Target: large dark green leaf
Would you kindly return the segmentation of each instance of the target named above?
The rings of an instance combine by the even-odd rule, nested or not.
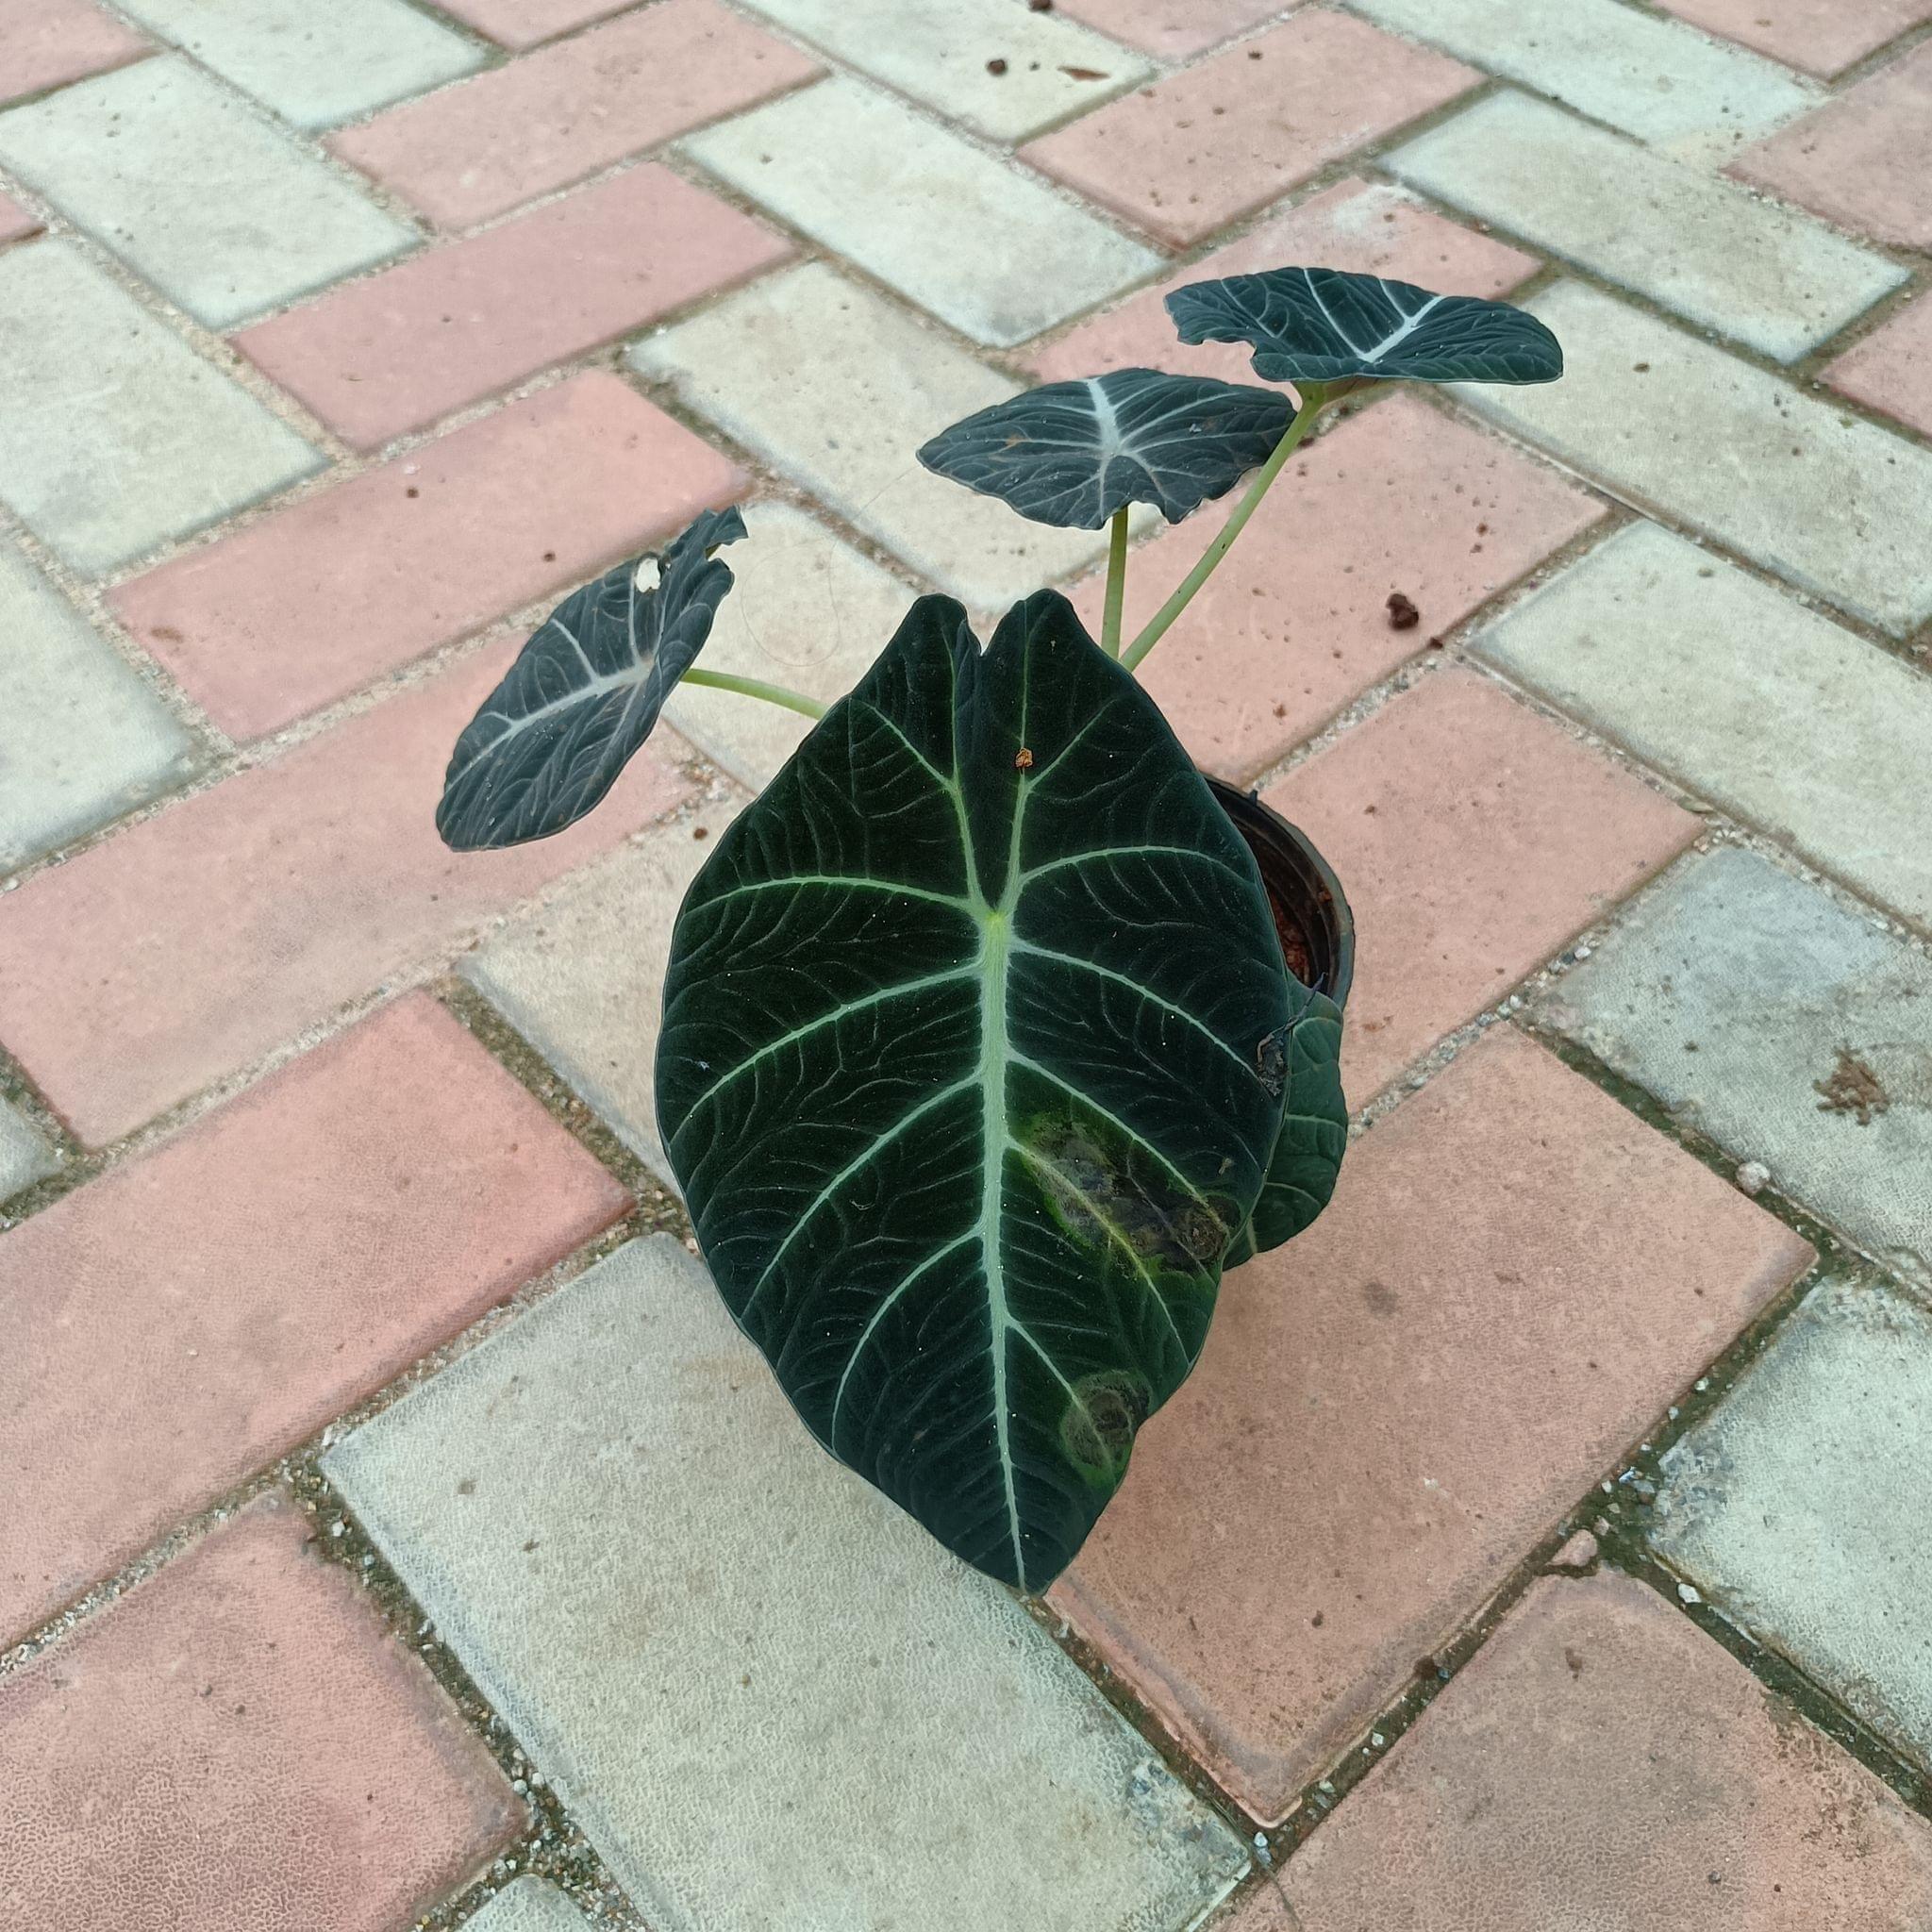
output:
[[[1334,1000],[1291,982],[1294,1013],[1287,1049],[1287,1085],[1281,1127],[1261,1193],[1249,1220],[1230,1246],[1223,1265],[1228,1268],[1293,1239],[1317,1219],[1333,1194],[1347,1144],[1349,1115],[1340,1075],[1342,1012]]]
[[[1124,1474],[1136,1430],[1189,1374],[1206,1337],[1225,1250],[1257,1201],[1281,1118],[1290,985],[1255,861],[1149,697],[1085,633],[1065,599],[1045,591],[1014,608],[984,655],[952,599],[922,598],[860,686],[824,718],[767,791],[733,824],[688,894],[675,930],[657,1078],[659,1121],[707,1259],[728,1304],[818,1439],[977,1567],[1036,1592],[1074,1556]]]
[[[1286,398],[1273,391],[1137,368],[1038,388],[989,408],[949,427],[917,452],[922,464],[942,475],[1001,499],[1033,522],[1095,530],[1129,502],[1152,503],[1172,523],[1233,489],[1248,472],[1264,462],[1286,431],[1291,415]]]
[[[1271,381],[1329,382],[1357,377],[1433,382],[1483,381],[1520,384],[1551,381],[1562,375],[1562,353],[1555,336],[1539,319],[1510,305],[1471,297],[1438,294],[1407,283],[1320,268],[1292,267],[1184,286],[1168,296],[1165,303],[1184,342],[1231,341],[1252,344],[1254,370]]]
[[[712,552],[746,535],[740,511],[706,511],[658,557],[634,558],[570,595],[530,638],[509,670],[458,739],[447,771],[436,823],[444,842],[456,850],[495,849],[557,834],[596,807],[652,730],[668,695],[699,654],[734,575]]]

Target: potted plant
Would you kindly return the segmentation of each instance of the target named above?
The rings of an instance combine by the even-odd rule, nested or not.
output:
[[[1035,389],[951,426],[918,453],[927,466],[1044,523],[1112,531],[1101,639],[1051,590],[1015,604],[983,648],[957,601],[921,596],[857,689],[833,706],[695,664],[732,575],[717,552],[746,534],[736,509],[705,513],[658,558],[623,564],[565,600],[534,636],[455,746],[437,824],[457,850],[502,846],[554,834],[595,807],[682,678],[789,706],[818,721],[789,763],[720,839],[675,919],[656,1075],[660,1127],[704,1256],[725,1301],[817,1439],[974,1565],[1031,1594],[1070,1561],[1124,1474],[1137,1429],[1183,1382],[1203,1348],[1223,1269],[1299,1233],[1327,1203],[1347,1139],[1338,1060],[1355,938],[1341,887],[1306,837],[1254,799],[1201,775],[1134,673],[1226,554],[1323,409],[1355,388],[1389,380],[1539,382],[1561,374],[1560,349],[1541,323],[1508,306],[1331,270],[1291,268],[1183,287],[1166,299],[1184,341],[1246,341],[1257,375],[1298,393],[1135,369]],[[1173,522],[1254,475],[1196,568],[1135,639],[1121,636],[1131,505],[1148,503]]]

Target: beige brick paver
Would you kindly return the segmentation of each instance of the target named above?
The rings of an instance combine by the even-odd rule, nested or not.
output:
[[[351,443],[366,450],[621,335],[784,259],[787,242],[653,162],[569,193],[472,237],[433,249],[241,333],[237,346]]]
[[[1536,1045],[1506,1032],[1491,1037],[1355,1146],[1329,1210],[1305,1236],[1228,1277],[1201,1363],[1178,1395],[1144,1426],[1125,1485],[1053,1599],[1249,1810],[1272,1822],[1369,1724],[1617,1456],[1809,1257],[1804,1242]]]
[[[1317,1835],[1283,1878],[1291,1917],[1272,1920],[1262,1898],[1231,1932],[1547,1932],[1560,1924],[1690,1932],[1724,1925],[1758,1932],[1914,1932],[1932,1913],[1932,1831],[1868,1773],[1641,1583],[1610,1574],[1587,1582],[1540,1581],[1467,1674],[1444,1693],[1341,1816]]]
[[[1833,101],[1738,158],[1734,173],[1867,235],[1922,251],[1932,248],[1932,44],[1923,43],[1857,82]]]
[[[1001,346],[1016,344],[1157,271],[1161,258],[950,132],[939,129],[875,88],[835,78],[688,140],[684,148],[708,170],[979,342]],[[1051,277],[1038,272],[1041,259],[1055,263]]]
[[[303,1058],[156,1152],[73,1192],[0,1242],[0,1358],[8,1362],[0,1446],[13,1516],[0,1565],[0,1641],[18,1635],[134,1557],[178,1519],[196,1512],[448,1338],[623,1211],[627,1197],[445,1013],[416,994]]]
[[[1296,13],[1287,23],[1030,144],[1024,152],[1031,162],[1175,245],[1190,244],[1271,201],[1332,161],[1477,85],[1481,75],[1442,55],[1412,45],[1342,14],[1317,6]]]
[[[149,58],[0,116],[0,159],[203,323],[221,328],[408,249],[416,241],[412,229],[379,208],[344,175],[308,153],[178,55]]]
[[[710,0],[662,0],[513,62],[384,113],[333,138],[336,150],[425,211],[440,227],[461,227],[486,220],[812,76],[815,63]]]
[[[149,49],[149,42],[92,0],[0,0],[0,48],[6,58],[0,69],[0,101],[30,96],[139,58]]]
[[[111,602],[126,625],[236,739],[259,737],[525,604],[562,591],[624,554],[672,535],[702,508],[730,500],[744,484],[737,467],[608,374],[594,371],[556,386],[312,495],[243,530],[120,585]]]
[[[1240,546],[1142,668],[1142,678],[1199,762],[1227,779],[1251,780],[1375,683],[1595,520],[1603,508],[1553,472],[1409,398],[1398,396],[1331,431],[1299,458],[1270,508],[1266,539]],[[1127,623],[1135,628],[1152,615],[1196,560],[1223,518],[1209,508],[1135,552],[1127,600]],[[1085,579],[1075,599],[1091,630],[1101,624],[1104,574]],[[1416,604],[1421,621],[1409,631],[1391,628],[1386,600],[1398,591]]]
[[[439,962],[478,924],[678,803],[690,789],[674,765],[677,741],[667,733],[637,760],[617,792],[590,822],[567,834],[508,853],[456,858],[437,840],[432,818],[450,748],[512,656],[507,642],[336,729],[163,813],[0,898],[0,981],[8,987],[5,1040],[83,1141],[100,1144],[245,1065],[395,974]]]
[[[521,1830],[524,1810],[484,1749],[342,1572],[327,1568],[304,1548],[316,1525],[283,1495],[269,1495],[12,1678],[0,1679],[0,1752],[10,1766],[30,1766],[0,1820],[0,1855],[17,1924],[50,1932],[138,1925],[158,1932],[390,1932],[482,1869]]]

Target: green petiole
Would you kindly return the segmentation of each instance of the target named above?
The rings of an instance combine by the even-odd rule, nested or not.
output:
[[[829,707],[810,697],[786,688],[757,680],[694,667],[686,671],[680,680],[681,684],[721,690],[760,699],[816,720],[824,716]]]
[[[1124,598],[1130,506],[1124,504],[1112,518],[1102,641],[1103,648],[1114,658],[1121,657],[1121,636]]]
[[[1216,570],[1306,435],[1329,396],[1328,386],[1310,383],[1303,389],[1300,407],[1280,441],[1198,563],[1134,641],[1122,660],[1127,669],[1135,670],[1174,624]]]

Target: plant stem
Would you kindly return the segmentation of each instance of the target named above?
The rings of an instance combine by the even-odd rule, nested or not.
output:
[[[1123,661],[1129,671],[1137,667],[1179,616],[1215,571],[1308,430],[1328,396],[1324,386],[1310,384],[1303,392],[1301,405],[1280,441],[1198,563],[1127,649]]]
[[[807,695],[770,683],[694,667],[685,672],[680,683],[730,691],[763,700],[816,720],[824,717],[828,707]]]
[[[1121,654],[1121,637],[1124,597],[1130,506],[1124,505],[1112,517],[1108,580],[1107,584],[1102,643],[1108,656],[1118,658]]]

